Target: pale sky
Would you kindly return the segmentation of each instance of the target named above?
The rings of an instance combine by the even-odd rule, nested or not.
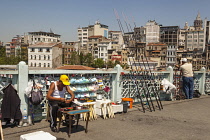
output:
[[[206,18],[210,21],[210,0],[0,0],[0,41],[7,42],[11,41],[11,39],[17,35],[23,35],[28,32],[41,31],[49,32],[50,28],[54,33],[61,35],[61,42],[72,41],[77,41],[77,27],[85,27],[89,25],[93,25],[97,19],[102,24],[109,25],[109,30],[120,31],[113,9],[116,9],[119,15],[125,31],[127,30],[122,13],[127,17],[127,20],[133,28],[135,22],[137,27],[144,26],[148,20],[156,20],[157,24],[161,24],[164,26],[179,26],[183,28],[186,21],[189,25],[193,25],[193,23],[199,11],[202,19]]]

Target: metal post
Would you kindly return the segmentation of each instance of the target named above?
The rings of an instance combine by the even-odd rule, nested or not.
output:
[[[203,96],[205,93],[205,84],[206,74],[206,70],[203,66],[200,70],[202,74],[199,84],[199,91]]]
[[[173,83],[173,69],[170,65],[167,69],[167,71],[169,71],[168,81],[172,83]]]
[[[18,81],[17,88],[18,92],[21,102],[20,108],[22,112],[25,108],[26,109],[28,113],[28,100],[25,95],[25,90],[28,85],[28,65],[25,65],[27,64],[23,61],[22,61],[17,65],[18,71]]]
[[[173,83],[173,72],[174,72],[172,67],[170,65],[167,69],[168,72],[169,70],[168,81],[171,83]],[[173,102],[174,101],[173,96],[173,94],[171,92],[170,98]]]
[[[113,77],[112,85],[113,89],[112,95],[112,99],[114,102],[119,101],[121,101],[122,95],[121,93],[122,91],[120,77],[120,75],[122,71],[122,67],[118,64],[113,68],[117,71],[117,74],[113,74],[112,78]]]

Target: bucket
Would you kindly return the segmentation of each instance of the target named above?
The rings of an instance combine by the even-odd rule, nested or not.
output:
[[[132,108],[133,103],[133,99],[131,98],[122,98],[122,101],[127,102],[128,100],[130,105],[129,108]]]

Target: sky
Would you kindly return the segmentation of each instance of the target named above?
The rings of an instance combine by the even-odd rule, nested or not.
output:
[[[11,41],[11,39],[17,35],[24,35],[24,33],[41,31],[50,32],[50,28],[55,34],[61,35],[61,42],[73,41],[77,41],[77,27],[86,27],[89,25],[93,25],[95,21],[99,20],[101,24],[109,25],[109,30],[119,31],[120,29],[115,14],[114,10],[115,8],[118,14],[124,30],[127,31],[127,28],[124,19],[130,24],[133,29],[135,23],[137,27],[144,26],[148,20],[155,20],[158,24],[162,24],[164,26],[179,26],[183,28],[186,21],[190,25],[192,25],[199,11],[202,19],[206,18],[210,20],[210,0],[0,0],[0,41],[5,43]],[[126,17],[128,18],[124,18],[123,15]]]

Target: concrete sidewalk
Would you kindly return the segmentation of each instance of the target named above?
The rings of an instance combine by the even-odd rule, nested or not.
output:
[[[49,132],[59,140],[65,140],[69,139],[76,140],[108,140],[106,139],[113,140],[206,140],[210,139],[210,113],[209,109],[210,105],[210,96],[206,95],[200,98],[196,98],[191,100],[171,101],[163,101],[162,103],[164,109],[160,111],[156,107],[156,111],[150,112],[148,110],[144,113],[139,110],[141,105],[136,104],[133,109],[128,109],[128,113],[116,114],[114,119],[109,119],[105,120],[99,117],[98,120],[90,121],[88,127],[88,133],[86,134],[84,130],[85,125],[85,121],[80,121],[78,129],[73,128],[72,133],[70,138],[68,138],[67,131],[68,131],[67,127],[61,127],[61,131],[58,133],[51,132],[49,127],[49,123],[44,120],[32,126],[18,128],[18,127],[11,128],[7,128],[3,129],[5,140],[20,140],[20,135],[33,132],[43,130],[41,131]]]

